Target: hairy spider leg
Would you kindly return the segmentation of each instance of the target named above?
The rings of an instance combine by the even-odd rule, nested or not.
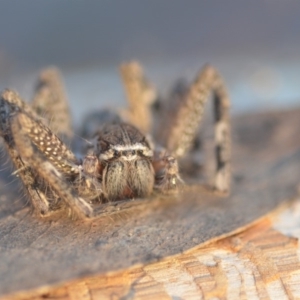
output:
[[[203,116],[204,108],[205,104],[209,98],[210,93],[213,92],[213,98],[215,121],[215,151],[216,167],[213,186],[214,189],[223,193],[228,193],[230,189],[230,166],[231,144],[230,135],[229,112],[230,101],[224,84],[221,77],[218,73],[212,66],[206,65],[198,74],[186,93],[170,123],[168,124],[165,136],[166,138],[166,147],[172,155],[179,158],[185,155],[190,148],[197,132]]]
[[[47,137],[48,140],[46,143],[49,149],[50,140],[54,139],[54,153],[59,151],[61,157],[68,157],[68,161],[71,161],[71,169],[73,164],[73,163],[78,164],[75,157],[71,151],[66,148],[56,136],[57,135],[65,142],[71,143],[73,137],[73,133],[70,109],[69,108],[68,101],[64,87],[62,77],[59,70],[54,67],[50,67],[41,71],[36,87],[36,92],[31,105],[35,112],[43,118],[43,122],[47,124],[51,131],[44,126],[44,132],[49,133]],[[91,174],[91,161],[90,156],[84,159],[83,164],[80,175],[74,182],[76,189],[81,197],[87,200],[93,200],[100,197],[102,194],[102,189],[98,179],[95,174]],[[93,157],[94,167],[98,166],[98,162],[95,157]],[[40,150],[44,152],[48,152],[47,149],[40,147]],[[66,177],[68,170],[62,170]],[[41,128],[42,124],[37,127]],[[68,163],[64,164],[69,168],[68,167]],[[52,134],[53,131],[55,135]]]
[[[39,76],[34,97],[31,103],[31,107],[38,115],[47,120],[47,124],[52,131],[64,139],[71,139],[73,134],[72,127],[72,123],[71,116],[66,93],[64,87],[61,75],[58,69],[54,67],[50,67],[42,71]]]
[[[93,209],[85,200],[80,197],[66,179],[66,175],[60,170],[64,170],[68,176],[69,175],[76,172],[76,168],[70,166],[62,166],[67,160],[60,160],[58,156],[54,156],[54,151],[49,151],[49,154],[43,155],[36,143],[33,142],[32,133],[36,128],[34,121],[23,113],[18,112],[12,118],[11,127],[13,136],[15,141],[16,147],[22,158],[37,174],[43,178],[45,182],[49,185],[51,190],[54,190],[57,195],[71,208],[80,216],[91,217],[93,216]],[[45,159],[46,156],[49,160]],[[52,153],[52,157],[50,153]]]
[[[30,113],[30,108],[19,98],[17,94],[9,90],[5,90],[1,95],[0,104],[0,134],[3,138],[10,157],[17,171],[13,173],[20,177],[29,195],[33,205],[34,209],[42,215],[47,215],[51,210],[50,204],[47,198],[54,198],[54,195],[51,195],[51,191],[47,191],[47,196],[40,188],[40,183],[36,174],[31,167],[27,164],[25,164],[21,157],[16,149],[15,140],[12,131],[11,126],[11,122],[12,116],[19,112],[21,110],[24,112]]]
[[[151,106],[156,98],[156,91],[154,87],[148,82],[144,76],[142,68],[140,64],[136,61],[132,61],[127,63],[122,64],[120,68],[120,72],[123,82],[129,107],[127,110],[121,111],[121,115],[125,121],[135,126],[145,134],[149,133],[151,131],[152,123]]]
[[[2,95],[0,108],[2,133],[11,157],[17,169],[17,173],[21,178],[31,197],[34,207],[43,215],[49,214],[53,209],[48,199],[54,197],[64,201],[71,207],[75,207],[76,212],[87,217],[92,217],[92,209],[90,205],[80,197],[74,189],[75,184],[70,184],[76,177],[80,178],[82,170],[78,167],[79,163],[74,155],[64,144],[34,113],[26,103],[22,101],[18,94],[7,89]],[[83,185],[82,181],[78,179],[77,183]],[[95,194],[99,193],[98,189]]]

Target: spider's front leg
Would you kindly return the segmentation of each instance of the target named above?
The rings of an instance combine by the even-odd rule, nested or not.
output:
[[[88,217],[92,217],[93,213],[92,207],[82,198],[78,194],[73,187],[71,178],[79,176],[79,169],[75,158],[62,142],[42,123],[37,123],[25,114],[19,113],[12,118],[12,131],[17,149],[25,163],[31,167],[37,175],[41,177],[51,190],[73,210],[80,216]],[[44,145],[43,143],[41,146],[41,141],[47,144],[45,150],[41,151]],[[39,136],[39,141],[36,140]]]
[[[184,96],[178,108],[167,127],[167,132],[165,133],[166,147],[171,154],[178,158],[184,156],[191,147],[193,140],[194,140],[203,116],[204,106],[211,92],[213,93],[214,114],[215,122],[215,156],[216,164],[213,188],[223,193],[228,193],[230,189],[230,148],[231,143],[230,136],[229,111],[230,101],[224,84],[218,72],[212,66],[206,66],[198,75]]]
[[[81,173],[79,162],[74,155],[54,133],[39,119],[35,115],[30,113],[30,108],[23,109],[27,106],[18,96],[17,94],[11,91],[5,91],[2,95],[0,108],[2,133],[9,150],[9,153],[18,169],[17,171],[29,193],[34,206],[38,210],[43,214],[51,213],[51,207],[47,196],[51,195],[57,199],[62,200],[79,215],[87,217],[91,217],[93,213],[92,207],[83,199],[78,194],[74,188],[75,180]],[[21,167],[17,162],[22,162]]]
[[[15,174],[20,177],[28,193],[33,205],[34,209],[42,215],[46,215],[54,208],[52,204],[56,201],[51,204],[48,199],[49,197],[53,199],[51,192],[45,193],[40,189],[41,183],[32,168],[23,161],[17,149],[11,126],[12,116],[21,111],[25,112],[29,114],[32,113],[31,109],[20,99],[16,93],[7,90],[2,93],[0,101],[0,134],[4,140],[8,153],[16,169]]]

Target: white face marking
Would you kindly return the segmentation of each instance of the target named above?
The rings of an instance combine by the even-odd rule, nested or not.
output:
[[[115,151],[119,152],[126,151],[142,151],[145,156],[149,157],[153,156],[153,151],[148,147],[140,143],[135,143],[137,144],[127,145],[118,145],[112,146],[112,148],[107,151],[99,156],[100,160],[106,160],[110,159],[114,157],[114,153]],[[138,158],[138,156],[137,154],[134,154],[130,155],[123,155],[122,158],[127,161],[130,161]]]
[[[150,149],[144,145],[140,143],[135,143],[137,144],[129,145],[116,145],[112,147],[113,150],[120,151],[137,150],[143,150],[141,151],[145,150]]]

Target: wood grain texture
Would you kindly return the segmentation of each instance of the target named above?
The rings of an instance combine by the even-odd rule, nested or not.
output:
[[[299,200],[283,210],[270,214],[243,232],[228,237],[204,246],[199,246],[178,255],[164,259],[160,262],[136,267],[120,272],[92,277],[77,281],[73,281],[60,286],[2,298],[6,300],[27,300],[58,299],[63,300],[78,299],[82,300],[99,299],[132,299],[136,300],[155,299],[250,299],[300,299],[300,263],[299,250],[300,224],[299,220],[300,212],[300,202]]]
[[[261,290],[266,290],[265,284],[272,282],[269,293],[280,289],[282,280],[278,276],[280,269],[274,262],[277,256],[279,264],[285,256],[285,251],[296,244],[295,238],[280,239],[283,235],[274,230],[267,220],[250,234],[249,240],[243,240],[243,236],[231,238],[221,244],[216,243],[207,248],[203,248],[203,244],[241,230],[276,207],[280,203],[295,196],[300,176],[300,142],[298,135],[300,125],[299,110],[287,112],[244,116],[236,119],[233,124],[234,144],[233,170],[235,178],[231,197],[219,199],[196,186],[190,188],[184,191],[177,197],[153,199],[120,204],[120,212],[112,215],[108,213],[102,217],[89,223],[78,220],[72,220],[60,215],[54,218],[41,220],[31,215],[29,210],[20,199],[12,203],[12,199],[18,199],[9,185],[1,188],[0,233],[0,292],[3,297],[8,294],[24,292],[28,297],[29,290],[38,290],[43,293],[43,298],[68,299],[85,299],[93,295],[94,299],[178,299],[193,299],[230,296],[232,300],[237,295],[245,298],[246,292],[244,287],[241,292],[237,285],[243,286],[245,280],[254,281],[256,294]],[[298,268],[298,264],[294,265],[294,255],[291,251],[291,265],[284,266],[286,276]],[[51,286],[89,277],[89,279],[67,285],[52,291]],[[269,229],[268,235],[271,239],[268,245],[265,237],[256,236]],[[258,270],[247,278],[248,270],[253,264]],[[270,259],[267,254],[269,247],[274,247]],[[256,247],[260,250],[254,254],[252,247]],[[96,277],[90,277],[96,274],[101,274]],[[193,255],[190,251],[196,251]]]

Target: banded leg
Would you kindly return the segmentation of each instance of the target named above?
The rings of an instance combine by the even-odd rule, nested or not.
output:
[[[93,211],[90,205],[80,197],[73,189],[68,181],[73,177],[79,176],[80,169],[76,157],[63,143],[39,118],[35,117],[28,106],[19,97],[15,92],[7,90],[2,95],[0,105],[1,120],[0,124],[1,128],[0,132],[3,137],[11,157],[17,169],[17,173],[23,181],[24,185],[28,192],[34,207],[41,215],[49,214],[55,207],[59,201],[63,200],[79,214],[84,216],[91,217]],[[56,201],[51,201],[52,197]]]
[[[58,134],[62,138],[72,138],[72,124],[70,111],[65,90],[62,81],[61,75],[58,69],[52,67],[44,70],[40,73],[36,88],[36,90],[31,106],[36,113],[40,116],[46,119],[48,125],[54,133]]]
[[[72,181],[73,186],[79,196],[84,198],[89,201],[102,198],[103,194],[100,181],[97,176],[97,171],[99,167],[99,163],[97,157],[90,155],[85,157],[83,161],[82,166],[71,150],[69,150],[63,142],[44,124],[40,120],[36,120],[24,114],[20,114],[18,121],[22,129],[23,133],[40,152],[44,158],[50,162],[57,171],[61,173],[66,180]]]
[[[22,132],[24,131],[26,135],[37,148],[40,151],[63,173],[70,176],[77,174],[74,167],[78,165],[78,161],[76,157],[54,133],[43,122],[20,97],[14,91],[6,90],[2,95],[3,104],[7,111],[6,115],[0,119],[6,124],[7,135],[10,137],[12,132],[11,128],[11,118],[15,115],[21,113],[22,117],[21,119],[22,123]]]
[[[229,112],[230,101],[224,84],[218,72],[212,66],[205,66],[198,75],[195,80],[189,88],[178,108],[172,121],[168,126],[166,134],[166,147],[171,154],[178,158],[184,156],[190,148],[194,139],[203,116],[204,107],[211,92],[213,93],[213,98],[215,125],[215,151],[216,167],[214,179],[214,189],[224,193],[229,192],[230,188],[230,150],[231,144],[230,135]]]
[[[48,191],[47,195],[39,188],[42,186],[42,182],[38,178],[33,170],[26,164],[24,162],[17,151],[11,127],[11,120],[13,116],[21,110],[30,113],[29,107],[19,98],[17,94],[11,91],[7,90],[2,93],[0,101],[0,134],[3,138],[9,155],[16,169],[16,175],[20,177],[28,193],[35,211],[42,215],[46,215],[58,205],[55,200],[50,203],[48,199],[55,199],[55,195],[52,195],[50,191]]]
[[[129,105],[129,109],[120,113],[125,120],[134,125],[144,133],[149,133],[151,129],[151,119],[152,119],[150,106],[154,101],[156,97],[156,92],[154,88],[148,83],[143,74],[142,68],[138,62],[134,61],[121,65],[120,71],[125,89],[126,94]]]
[[[23,161],[33,169],[36,174],[42,178],[50,190],[54,191],[54,193],[79,215],[86,217],[92,217],[93,214],[93,210],[91,206],[77,194],[66,178],[65,174],[60,171],[60,169],[66,170],[66,164],[64,167],[59,157],[56,157],[51,160],[49,156],[50,161],[45,158],[49,155],[44,156],[39,150],[36,144],[32,142],[32,138],[30,135],[34,132],[36,127],[30,127],[31,119],[23,113],[17,113],[12,117],[11,126],[12,134],[14,138],[17,151],[21,154]],[[72,171],[76,172],[75,168],[68,165],[69,171],[67,175]],[[54,155],[53,150],[51,155]]]

